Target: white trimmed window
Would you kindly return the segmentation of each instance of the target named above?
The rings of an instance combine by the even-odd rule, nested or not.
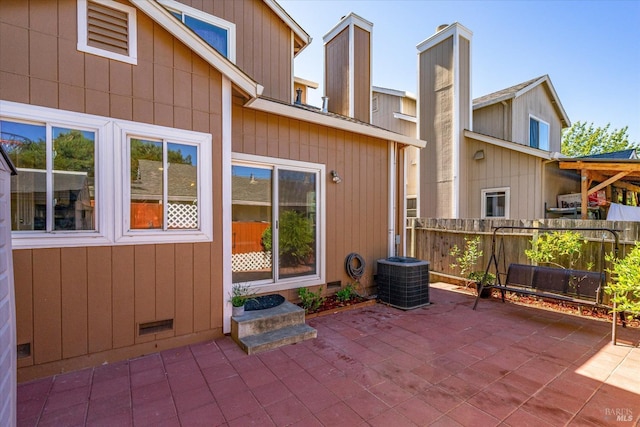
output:
[[[217,51],[231,61],[235,63],[236,53],[236,31],[235,24],[186,5],[174,0],[157,0],[164,6],[179,20]]]
[[[78,39],[77,50],[132,64],[137,64],[137,40],[136,9],[118,2],[103,0],[77,0]]]
[[[550,137],[550,128],[548,123],[539,119],[531,114],[530,116],[530,120],[529,143],[530,147],[548,151],[550,147],[549,143]]]
[[[498,218],[509,219],[510,191],[510,187],[503,187],[499,188],[481,189],[481,219],[490,218]]]
[[[112,244],[212,241],[212,200],[211,135],[203,133],[151,125],[4,101],[0,101],[0,142],[16,167],[18,174],[11,177],[12,239],[14,247],[22,248],[86,246]]]
[[[210,189],[212,185],[211,163],[205,159],[211,159],[211,135],[201,133],[131,122],[116,121],[114,135],[119,152],[115,157],[121,160],[116,165],[116,188],[120,190],[121,197],[116,200],[116,210],[123,213],[117,219],[115,241],[121,243],[144,243],[173,242],[177,239],[189,241],[210,241],[212,237],[212,197]]]

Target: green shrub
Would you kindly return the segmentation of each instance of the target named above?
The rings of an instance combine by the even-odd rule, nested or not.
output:
[[[300,297],[302,306],[305,310],[306,313],[312,312],[318,309],[323,302],[325,297],[322,297],[322,287],[319,287],[317,292],[313,292],[308,288],[298,288],[298,296]]]
[[[279,255],[283,265],[292,265],[303,264],[309,256],[313,253],[315,238],[311,221],[303,214],[293,210],[281,212],[279,220]],[[261,239],[265,251],[272,251],[272,229],[270,225],[263,233]]]
[[[610,254],[606,256],[606,260],[612,263],[612,269],[608,270],[612,278],[612,282],[607,283],[605,291],[608,295],[612,295],[611,302],[615,303],[614,312],[625,312],[630,321],[635,316],[640,315],[640,241],[633,248],[623,259],[618,259],[614,255]]]
[[[359,294],[357,294],[355,286],[351,283],[349,283],[343,288],[336,292],[336,297],[339,301],[344,302],[345,302],[357,296]]]
[[[541,234],[538,238],[531,241],[532,248],[525,250],[525,254],[530,260],[540,264],[545,264],[562,268],[573,269],[581,257],[586,240],[581,234],[575,231],[552,231],[554,232]],[[592,268],[592,263],[588,263],[587,269]]]

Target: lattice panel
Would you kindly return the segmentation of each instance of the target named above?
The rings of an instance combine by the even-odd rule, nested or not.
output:
[[[198,229],[198,206],[195,204],[170,204],[168,206],[168,228],[173,229]]]
[[[232,254],[232,271],[238,272],[239,271],[253,271],[266,269],[270,269],[272,265],[271,260],[271,251],[260,252],[250,252],[246,253]]]

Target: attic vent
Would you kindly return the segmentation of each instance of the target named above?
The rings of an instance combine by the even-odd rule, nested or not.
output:
[[[133,64],[137,64],[137,44],[136,9],[118,2],[103,0],[77,0],[78,40],[78,50],[89,53]]]
[[[87,44],[93,47],[106,50],[123,55],[129,55],[128,36],[128,13],[98,4],[90,0],[87,4]]]
[[[161,332],[173,329],[173,319],[167,319],[163,320],[145,323],[139,325],[139,336],[150,334]]]

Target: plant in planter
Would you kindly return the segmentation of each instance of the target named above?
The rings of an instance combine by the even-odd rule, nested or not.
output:
[[[346,302],[359,295],[357,294],[356,288],[353,283],[349,283],[343,288],[336,292],[336,299],[341,302]]]
[[[465,243],[464,249],[460,249],[456,244],[450,251],[450,255],[454,257],[456,262],[451,264],[452,268],[459,268],[460,274],[461,276],[466,278],[465,283],[465,287],[471,287],[484,277],[485,272],[483,271],[474,270],[475,267],[478,261],[483,255],[483,251],[479,249],[480,243],[480,237],[478,236],[472,239],[464,237]],[[492,283],[495,281],[495,276],[489,282],[488,275],[484,285]],[[490,292],[490,288],[486,290]]]
[[[298,288],[298,294],[301,300],[301,304],[304,309],[306,313],[312,312],[318,309],[322,304],[325,298],[321,295],[322,293],[322,287],[321,285],[315,293],[308,288]]]
[[[493,273],[489,272],[481,271],[474,271],[469,274],[469,279],[476,283],[476,291],[480,293],[480,298],[487,298],[491,297],[491,287],[483,288],[481,292],[480,290],[482,286],[487,286],[495,284],[496,277]]]
[[[230,294],[229,301],[232,305],[232,316],[238,316],[244,314],[244,309],[245,303],[255,297],[255,293],[248,284],[237,283],[232,285],[232,290]]]
[[[623,259],[618,259],[612,254],[607,255],[605,259],[612,264],[612,268],[607,272],[611,273],[612,282],[606,284],[605,291],[607,294],[612,296],[611,301],[614,305],[612,311],[624,314],[630,322],[634,316],[640,316],[640,242],[638,242],[628,254]]]

